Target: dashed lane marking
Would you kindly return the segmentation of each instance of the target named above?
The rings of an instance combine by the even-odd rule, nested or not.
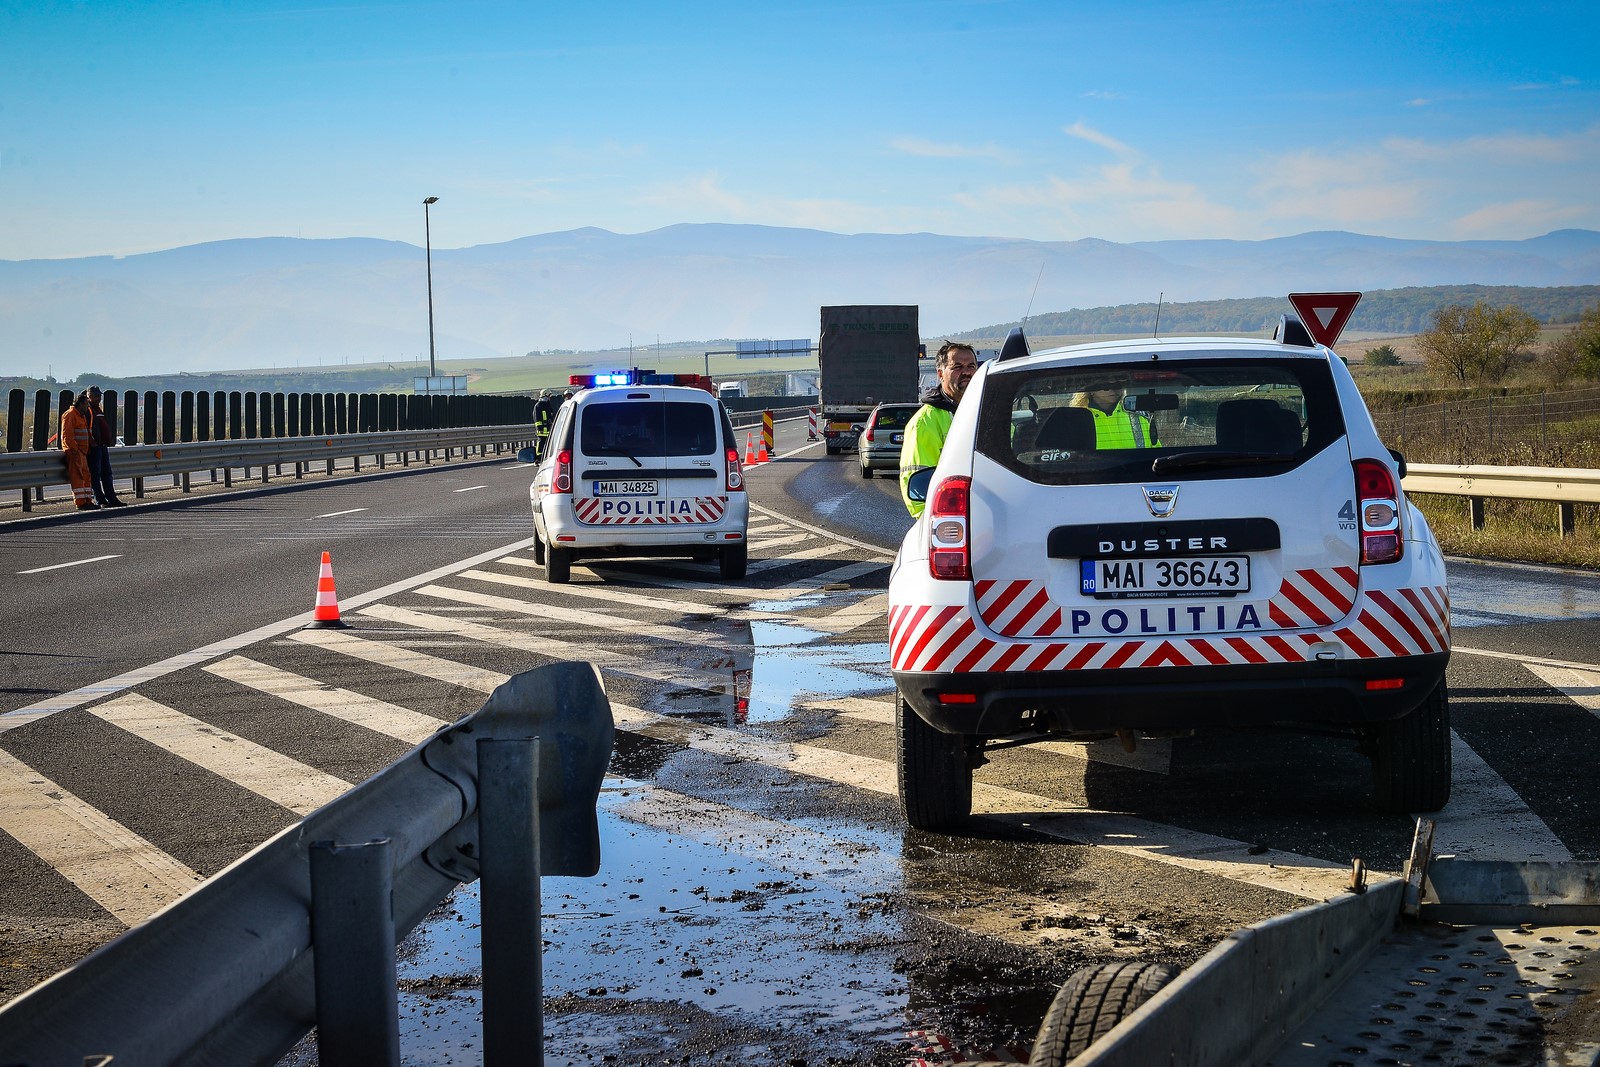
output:
[[[487,488],[487,485],[480,484],[472,486],[460,488],[451,491],[454,493],[461,493]]]
[[[429,584],[416,591],[420,594],[449,601],[493,608],[586,626],[687,644],[692,647],[709,644],[724,645],[726,641],[711,633],[662,624],[657,624],[585,610],[564,608],[549,604],[526,601]],[[547,583],[470,569],[459,576],[510,585],[525,585],[536,588],[548,588]]]
[[[342,794],[353,784],[339,779],[138,694],[130,693],[89,709],[91,713],[129,733],[303,816]]]
[[[1569,850],[1541,819],[1529,809],[1518,793],[1452,730],[1452,798],[1443,810],[1427,816],[1435,821],[1434,852],[1482,860],[1527,860],[1564,861],[1573,858]]]
[[[367,507],[360,507],[313,516],[316,519],[322,519],[342,516],[359,513],[369,510]]]
[[[1452,655],[1466,655],[1509,660],[1530,666],[1535,665],[1564,669],[1574,671],[1600,671],[1600,665],[1589,663],[1581,663],[1530,656],[1523,654],[1456,646],[1451,649]]]
[[[129,926],[135,925],[200,883],[201,875],[4,751],[0,749],[0,828],[54,869],[116,919]]]
[[[1550,686],[1560,691],[1575,703],[1589,712],[1600,715],[1600,669],[1577,669],[1538,662],[1527,662],[1526,666],[1530,672]]]
[[[207,672],[246,687],[414,745],[431,735],[446,724],[440,719],[349,690],[327,686],[311,679],[239,655],[203,667]]]
[[[635,593],[629,593],[597,583],[568,583],[559,587],[561,596],[576,596],[602,600],[668,613],[695,615],[720,615],[724,609],[719,606],[680,600],[668,600]],[[501,583],[530,588],[544,588],[552,592],[559,591],[547,582],[515,576],[494,576],[492,572],[474,570],[463,572],[462,577],[486,581],[498,581],[507,578]],[[519,566],[523,561],[516,556],[503,561]]]
[[[14,572],[19,575],[30,575],[119,558],[121,554],[109,554],[35,568]]]

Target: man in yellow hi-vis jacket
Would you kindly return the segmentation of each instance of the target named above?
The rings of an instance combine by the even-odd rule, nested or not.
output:
[[[905,428],[900,463],[900,484],[903,501],[912,517],[919,517],[924,509],[924,501],[909,499],[908,486],[911,477],[919,471],[936,466],[950,428],[956,408],[978,368],[976,350],[969,344],[946,341],[937,352],[936,363],[938,385],[919,398],[923,405],[913,416]]]

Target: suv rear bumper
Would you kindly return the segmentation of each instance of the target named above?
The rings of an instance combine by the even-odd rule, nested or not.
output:
[[[1063,732],[1112,730],[1122,728],[1160,731],[1310,722],[1352,725],[1400,718],[1418,706],[1445,674],[1449,651],[1411,657],[1348,659],[1299,663],[1040,672],[916,673],[894,671],[896,686],[924,721],[945,733],[1003,737],[1037,725]],[[1398,688],[1367,689],[1368,681],[1404,679]],[[944,703],[940,696],[972,694],[972,702]]]

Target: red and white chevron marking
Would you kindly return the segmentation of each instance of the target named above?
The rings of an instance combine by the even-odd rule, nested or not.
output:
[[[1241,632],[1200,636],[1171,635],[1064,639],[1038,625],[1039,634],[1010,639],[989,637],[964,605],[895,605],[889,611],[891,666],[895,671],[954,673],[981,671],[1034,671],[1303,662],[1313,657],[1312,647],[1332,640],[1345,644],[1357,658],[1381,658],[1436,653],[1449,648],[1449,608],[1446,588],[1442,586],[1388,591],[1375,590],[1357,595],[1340,624],[1282,633]],[[997,608],[997,619],[1015,619],[1020,613]],[[1032,617],[1051,614],[1041,608]],[[1013,605],[1023,590],[1006,602]]]
[[[726,499],[722,497],[698,497],[689,499],[689,509],[686,513],[671,515],[603,515],[606,498],[592,498],[576,498],[574,502],[574,513],[580,523],[592,525],[646,525],[669,524],[699,524],[716,522],[722,518],[726,509]]]
[[[1354,604],[1360,576],[1354,567],[1298,570],[1282,579],[1279,589],[1267,603],[1266,618],[1278,629],[1296,629],[1329,626],[1345,618]],[[1067,618],[1049,596],[1044,582],[1036,579],[982,580],[975,583],[975,596],[980,617],[993,631],[1009,637],[1064,637],[1072,635],[1062,629]]]

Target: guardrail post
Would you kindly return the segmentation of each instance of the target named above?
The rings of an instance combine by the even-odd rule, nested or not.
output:
[[[359,843],[313,842],[310,849],[313,953],[319,1063],[324,1067],[400,1067],[392,862],[389,838]]]
[[[1470,525],[1473,530],[1483,530],[1485,521],[1485,503],[1483,497],[1469,497],[1469,506]]]
[[[499,739],[478,739],[481,932],[484,1062],[489,1067],[528,1064],[543,1065],[541,894],[540,890],[538,792],[539,738]]]
[[[1575,505],[1570,502],[1560,502],[1558,506],[1559,510],[1559,519],[1560,537],[1565,538],[1575,536]]]

